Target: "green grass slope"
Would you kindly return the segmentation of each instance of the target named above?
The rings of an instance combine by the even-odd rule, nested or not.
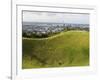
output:
[[[66,32],[62,32],[54,36],[46,38],[40,38],[42,39],[36,38],[23,38],[22,43],[23,52],[22,61],[22,68],[25,69],[34,68],[38,68],[55,67],[60,67],[77,66],[88,66],[89,64],[89,32],[83,31],[70,31]]]

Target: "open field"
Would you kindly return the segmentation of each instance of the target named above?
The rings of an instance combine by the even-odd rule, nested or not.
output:
[[[23,52],[22,63],[22,68],[24,69],[35,68],[39,68],[56,67],[65,67],[72,66],[70,67],[75,66],[88,66],[89,64],[89,32],[83,31],[68,31],[66,32],[62,32],[51,37],[45,38],[23,38],[22,43]]]

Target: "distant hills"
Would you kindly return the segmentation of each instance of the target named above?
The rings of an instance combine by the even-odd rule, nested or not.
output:
[[[66,26],[71,25],[71,27],[77,27],[75,26],[84,27],[89,27],[89,24],[83,24],[79,23],[81,24],[71,23],[62,23],[50,22],[22,22],[23,25],[37,25],[41,26],[39,25],[44,26],[53,26],[51,25],[57,26],[57,25],[61,26],[65,25]]]

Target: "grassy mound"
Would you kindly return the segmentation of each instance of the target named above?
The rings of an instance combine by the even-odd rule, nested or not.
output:
[[[22,42],[23,47],[23,51],[22,66],[23,69],[32,68],[37,68],[54,67],[59,67],[76,66],[85,66],[89,65],[89,32],[83,31],[70,31],[66,32],[63,32],[51,37],[45,38],[39,38],[41,39],[35,38],[23,38]]]

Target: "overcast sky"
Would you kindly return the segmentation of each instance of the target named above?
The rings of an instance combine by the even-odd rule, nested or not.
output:
[[[68,13],[59,13],[45,12],[34,12],[30,11],[32,12],[24,11],[23,12],[23,22],[51,22],[55,23],[53,22],[58,23],[74,23],[78,24],[76,23],[81,24],[89,24],[89,14],[76,14],[72,13],[74,14]]]

